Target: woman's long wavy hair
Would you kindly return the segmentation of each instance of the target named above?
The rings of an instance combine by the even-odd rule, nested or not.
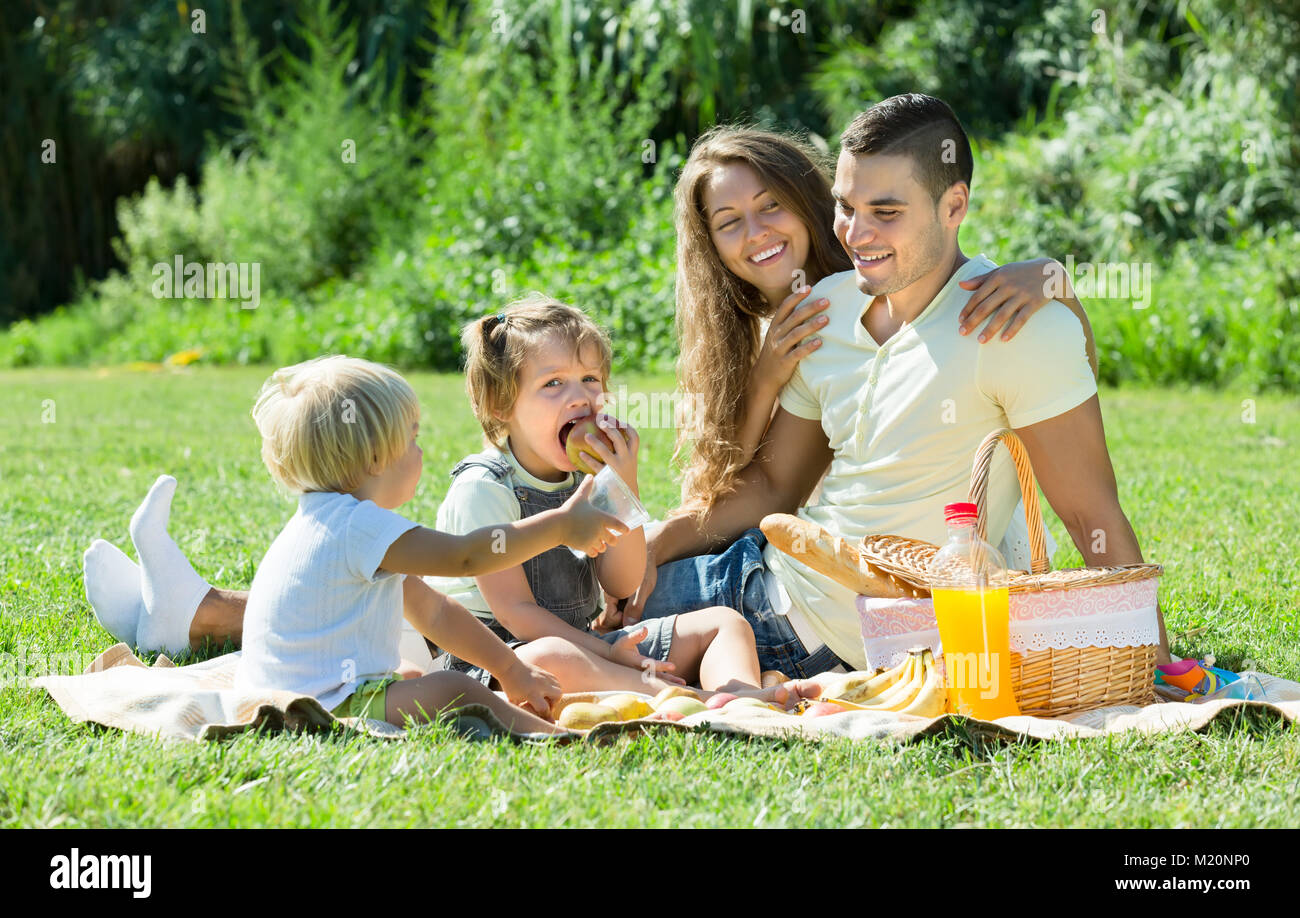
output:
[[[674,461],[680,463],[689,442],[691,451],[682,482],[682,506],[675,514],[701,515],[709,510],[717,498],[731,490],[744,466],[738,433],[748,380],[761,346],[760,321],[775,311],[756,287],[732,274],[723,264],[712,241],[704,205],[704,188],[717,167],[741,162],[755,171],[764,187],[808,228],[810,243],[805,272],[808,285],[853,266],[833,233],[834,206],[827,174],[829,164],[810,146],[788,135],[747,127],[719,126],[702,135],[693,146],[675,188],[676,272],[676,325],[679,343],[678,379],[682,396]]]

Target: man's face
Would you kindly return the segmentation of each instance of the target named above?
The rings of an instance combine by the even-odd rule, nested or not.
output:
[[[887,155],[854,156],[843,151],[838,158],[833,194],[836,200],[834,232],[854,264],[857,285],[864,294],[876,296],[899,292],[939,267],[955,248],[956,229],[966,211],[966,185],[957,183],[942,196],[938,209],[928,191],[915,179],[910,157]]]

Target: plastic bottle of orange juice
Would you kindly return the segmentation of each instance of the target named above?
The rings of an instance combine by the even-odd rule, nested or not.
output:
[[[944,508],[949,540],[932,561],[929,569],[932,594],[944,655],[949,703],[955,712],[984,720],[1020,714],[1011,685],[1009,633],[1009,597],[1006,564],[998,551],[979,538],[975,531],[977,505],[966,502],[949,504]]]

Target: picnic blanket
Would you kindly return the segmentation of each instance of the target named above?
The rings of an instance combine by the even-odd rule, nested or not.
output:
[[[211,740],[249,730],[321,731],[341,725],[380,739],[400,739],[407,731],[379,720],[336,718],[312,697],[277,691],[250,693],[233,689],[238,652],[179,667],[163,655],[150,667],[136,657],[127,644],[118,644],[98,656],[81,676],[40,676],[29,683],[46,690],[71,719],[176,740]],[[988,722],[946,714],[932,719],[886,712],[850,711],[810,719],[763,708],[700,712],[678,722],[600,724],[584,737],[589,742],[605,742],[625,732],[704,729],[725,734],[822,740],[832,737],[907,742],[944,731],[952,720],[961,722],[968,731],[990,737],[1054,740],[1129,732],[1157,733],[1204,730],[1216,722],[1235,723],[1244,709],[1271,714],[1290,725],[1300,716],[1300,683],[1253,672],[1265,689],[1269,701],[1214,700],[1198,704],[1162,701],[1144,707],[1122,706],[1103,708],[1062,718],[1010,717]],[[501,735],[534,742],[536,735],[513,734],[484,706],[460,708],[455,722],[463,734],[474,737]]]

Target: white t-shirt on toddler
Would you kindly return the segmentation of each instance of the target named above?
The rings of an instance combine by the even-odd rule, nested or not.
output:
[[[402,576],[378,568],[391,543],[417,524],[389,510],[344,493],[314,492],[301,495],[297,511],[271,545],[254,575],[245,610],[241,659],[235,674],[236,690],[271,689],[313,696],[329,711],[342,702],[364,681],[392,673],[400,663],[398,644],[403,619]]]

